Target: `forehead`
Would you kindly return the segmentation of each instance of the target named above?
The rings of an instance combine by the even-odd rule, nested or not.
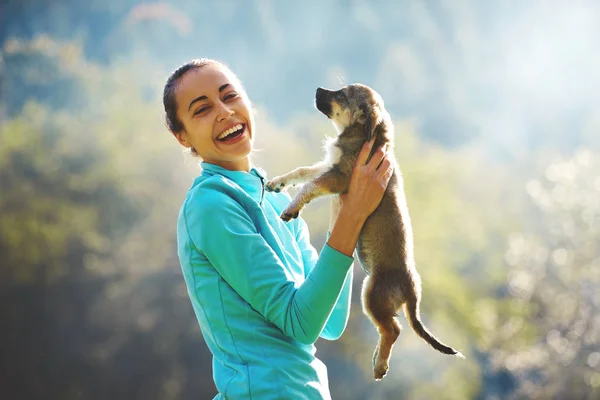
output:
[[[366,102],[373,102],[382,104],[383,100],[377,92],[371,88],[367,86],[359,84],[352,84],[354,85],[349,85],[343,88],[348,100],[351,102],[355,102],[359,103]]]
[[[364,86],[356,84],[352,84],[354,85],[349,85],[344,88],[346,92],[352,93],[354,95],[368,96],[372,94],[370,89]]]
[[[193,69],[187,72],[179,79],[176,90],[176,94],[177,104],[186,104],[190,101],[201,95],[210,96],[219,94],[218,89],[223,85],[228,83],[236,88],[236,81],[230,72],[226,69],[218,65],[209,64],[202,67]]]

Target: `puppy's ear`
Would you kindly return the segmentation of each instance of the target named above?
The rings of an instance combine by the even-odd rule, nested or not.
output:
[[[365,121],[365,125],[366,135],[367,141],[372,138],[378,126],[381,121],[380,114],[376,108],[369,104],[364,104],[360,107]]]

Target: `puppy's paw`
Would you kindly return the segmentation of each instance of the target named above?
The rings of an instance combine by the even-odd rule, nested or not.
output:
[[[380,349],[378,344],[374,352],[372,361],[374,373],[374,377],[376,381],[379,381],[385,377],[389,368],[388,362],[380,357],[379,351]]]
[[[265,188],[267,191],[274,192],[278,193],[286,189],[287,185],[286,181],[281,177],[277,177],[270,180],[266,183]]]
[[[293,219],[297,218],[299,215],[299,213],[297,212],[293,214],[290,214],[282,213],[281,218],[283,221],[288,222]]]
[[[300,211],[300,209],[295,207],[289,206],[282,212],[281,216],[280,216],[283,221],[287,222],[293,219],[298,218]]]
[[[374,377],[376,381],[379,381],[384,378],[387,373],[389,368],[387,364],[383,365],[379,364],[375,366],[374,371]]]

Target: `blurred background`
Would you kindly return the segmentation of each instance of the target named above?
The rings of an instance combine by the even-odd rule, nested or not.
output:
[[[396,155],[403,171],[414,230],[417,265],[423,279],[422,318],[435,334],[467,355],[464,361],[436,353],[406,326],[395,347],[388,376],[377,384],[372,378],[371,357],[378,335],[360,309],[359,292],[364,273],[357,263],[353,303],[348,329],[338,342],[319,340],[317,355],[327,364],[333,399],[600,399],[600,51],[600,3],[593,0],[495,0],[311,1],[293,2],[261,1],[2,0],[0,8],[0,396],[5,399],[210,399],[215,395],[210,356],[193,313],[177,260],[175,228],[178,210],[198,168],[165,128],[161,98],[164,82],[171,71],[192,58],[209,57],[224,61],[239,75],[257,109],[257,153],[254,160],[271,177],[321,159],[323,137],[335,133],[329,122],[312,106],[316,86],[335,88],[354,81],[370,85],[382,95],[396,125]],[[316,248],[322,247],[327,227],[328,201],[320,200],[303,210]]]

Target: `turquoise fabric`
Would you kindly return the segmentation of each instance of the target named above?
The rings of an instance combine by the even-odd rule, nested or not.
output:
[[[274,193],[263,190],[266,179],[263,170],[253,167],[250,172],[231,171],[203,161],[201,175],[195,179],[180,210],[177,229],[179,258],[190,298],[204,338],[213,355],[213,376],[219,393],[214,399],[296,399],[330,399],[326,367],[315,355],[315,343],[319,337],[331,340],[339,338],[346,326],[349,314],[352,279],[352,259],[325,244],[319,255],[310,243],[307,226],[301,218],[286,223],[278,217],[291,200],[287,193]]]

